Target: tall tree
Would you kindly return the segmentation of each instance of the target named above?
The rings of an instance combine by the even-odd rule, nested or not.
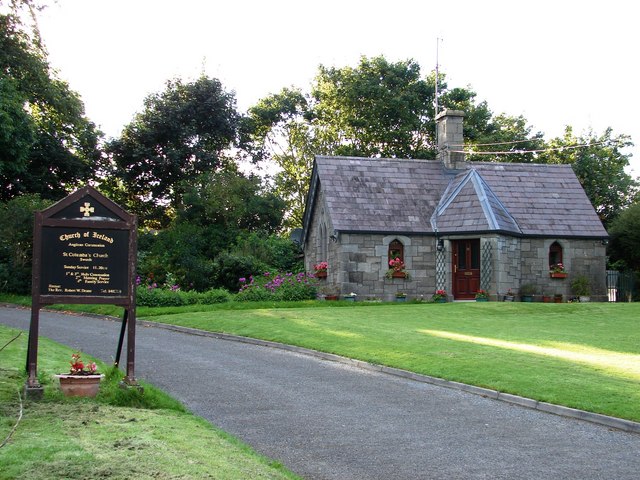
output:
[[[185,183],[203,173],[223,169],[233,161],[226,152],[237,141],[239,116],[236,110],[234,94],[225,91],[219,81],[202,76],[194,82],[184,84],[180,79],[168,81],[164,92],[148,96],[144,102],[144,108],[124,130],[120,138],[109,143],[106,148],[112,162],[110,179],[106,185],[107,189],[131,210],[139,214],[143,222],[155,222],[159,226],[167,225],[171,216],[167,214],[167,208],[173,211],[180,207]]]
[[[245,130],[251,133],[251,139],[248,144],[255,149],[251,152],[256,159],[268,158],[277,169],[274,175],[275,192],[286,202],[288,215],[285,221],[285,228],[294,228],[301,225],[309,179],[315,153],[320,153],[324,150],[314,135],[313,125],[309,121],[311,114],[309,100],[298,90],[285,88],[279,93],[271,95],[261,100],[249,110],[248,116],[245,120]]]
[[[611,240],[607,250],[610,263],[614,264],[616,269],[624,270],[629,269],[640,272],[640,203],[635,203],[622,211],[610,224],[609,232],[611,236]]]
[[[432,156],[433,144],[434,85],[421,77],[419,64],[411,60],[392,63],[381,57],[370,58],[362,57],[358,67],[328,68],[321,65],[312,90],[314,101],[314,122],[324,140],[334,154],[344,155],[421,158]]]
[[[614,136],[611,128],[607,128],[600,136],[592,131],[580,136],[575,136],[571,127],[566,127],[564,135],[548,142],[548,150],[539,156],[538,161],[545,163],[556,163],[571,164],[586,193],[604,224],[608,226],[619,214],[637,199],[639,184],[624,169],[629,166],[629,154],[624,153],[623,149],[632,145],[630,138],[625,135]]]
[[[98,144],[101,134],[84,115],[84,107],[78,95],[63,81],[58,79],[50,67],[36,27],[25,26],[17,14],[0,15],[0,133],[0,200],[6,200],[23,193],[38,193],[44,198],[59,199],[70,190],[92,179],[99,166],[101,156]]]

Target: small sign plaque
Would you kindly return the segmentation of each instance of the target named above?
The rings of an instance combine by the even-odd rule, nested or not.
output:
[[[40,290],[43,295],[57,295],[122,296],[128,293],[128,254],[129,232],[124,230],[42,227],[42,241],[47,250],[47,255],[43,257]]]

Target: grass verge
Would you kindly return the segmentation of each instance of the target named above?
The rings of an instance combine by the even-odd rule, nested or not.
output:
[[[65,398],[55,384],[53,374],[68,371],[69,348],[43,338],[39,339],[39,379],[45,387],[45,396],[41,402],[23,401],[19,395],[25,383],[24,365],[26,356],[27,334],[0,326],[0,395],[0,444],[9,438],[0,451],[0,479],[30,478],[35,480],[56,478],[81,479],[178,479],[193,478],[244,479],[262,478],[273,479],[297,478],[279,464],[259,455],[236,439],[186,411],[181,404],[152,386],[144,383],[144,394],[135,389],[121,389],[118,385],[122,375],[117,371],[109,370],[96,399]],[[22,407],[23,415],[18,422]]]
[[[217,309],[213,312],[183,312],[151,317],[154,321],[281,342],[479,386],[543,401],[640,422],[640,304],[614,304],[598,303],[584,304],[502,303],[406,304],[360,305],[356,308],[339,308],[332,303],[316,308],[259,308],[251,310],[229,310]]]

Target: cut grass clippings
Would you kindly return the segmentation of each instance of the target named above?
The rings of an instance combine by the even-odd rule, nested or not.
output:
[[[24,367],[26,354],[27,334],[0,326],[0,361],[0,443],[9,439],[0,450],[0,479],[28,478],[34,480],[58,478],[73,479],[179,479],[194,478],[241,479],[265,478],[272,479],[297,478],[277,463],[258,455],[247,446],[203,420],[188,413],[181,404],[146,383],[142,394],[138,389],[122,389],[118,385],[122,373],[108,370],[97,399],[66,398],[62,396],[52,376],[56,373],[68,371],[70,349],[41,337],[39,341],[39,379],[45,387],[44,399],[37,402],[23,400],[19,395],[25,383]],[[19,421],[21,406],[24,413]]]
[[[251,310],[216,309],[209,312],[186,312],[149,317],[153,321],[280,342],[389,366],[579,409],[640,422],[640,305],[596,303],[581,304],[505,303],[403,304],[359,305],[347,309],[325,302],[322,308],[262,308]]]

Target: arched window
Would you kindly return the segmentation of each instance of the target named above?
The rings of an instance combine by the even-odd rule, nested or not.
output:
[[[553,242],[549,248],[549,266],[557,265],[563,263],[563,250],[561,245],[557,242]]]
[[[397,259],[400,259],[401,262],[404,263],[404,245],[400,241],[396,239],[389,243],[388,250],[388,259],[389,261]]]

